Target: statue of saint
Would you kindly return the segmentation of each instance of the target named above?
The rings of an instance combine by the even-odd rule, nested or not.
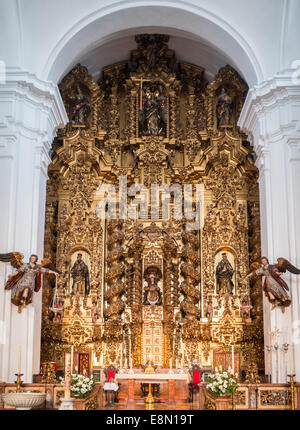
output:
[[[166,98],[163,93],[163,86],[158,84],[154,85],[150,86],[146,86],[142,91],[142,105],[140,108],[139,120],[140,124],[140,135],[149,136],[156,136],[165,135],[166,129]]]
[[[150,274],[147,280],[147,285],[144,289],[144,305],[161,305],[162,303],[161,293],[160,288],[158,285],[158,277],[157,279],[153,273],[151,274]]]
[[[223,125],[230,125],[231,123],[231,116],[233,108],[233,101],[226,91],[225,88],[222,88],[221,93],[218,98],[217,103],[217,112],[218,126]]]
[[[89,272],[88,267],[84,261],[82,259],[82,255],[83,254],[79,253],[77,255],[77,259],[74,264],[71,270],[71,272],[73,280],[72,291],[71,295],[78,294],[82,295],[83,293],[86,297],[89,293]]]
[[[91,311],[92,320],[95,324],[97,321],[98,318],[99,320],[99,313],[97,303],[96,301],[93,301]]]
[[[248,295],[246,295],[242,298],[241,303],[241,314],[243,322],[246,322],[250,317],[250,312],[252,307],[250,304]]]
[[[234,285],[232,281],[232,277],[234,272],[234,270],[231,264],[227,258],[227,257],[226,253],[222,253],[222,259],[218,264],[216,268],[217,291],[220,294],[232,294],[233,289]]]
[[[78,87],[77,90],[75,97],[70,97],[71,103],[72,103],[71,118],[72,124],[77,125],[85,125],[90,111],[90,107],[88,99],[84,96],[80,87]]]
[[[207,320],[208,318],[208,322],[211,322],[212,321],[213,313],[213,308],[212,301],[208,301],[207,303],[206,314],[205,313]]]
[[[61,322],[64,316],[64,302],[62,300],[58,300],[60,301],[54,305],[54,321]]]

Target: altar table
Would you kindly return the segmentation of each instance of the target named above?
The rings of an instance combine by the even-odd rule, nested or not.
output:
[[[118,381],[124,380],[128,380],[128,399],[127,406],[131,407],[135,406],[135,400],[134,396],[135,388],[135,381],[139,381],[141,383],[168,383],[168,405],[175,405],[175,381],[180,380],[184,381],[189,382],[189,375],[180,373],[155,373],[151,374],[141,373],[119,373],[115,376]]]

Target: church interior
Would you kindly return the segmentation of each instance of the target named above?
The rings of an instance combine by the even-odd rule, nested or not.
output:
[[[32,79],[35,108],[41,111],[38,121],[46,124],[38,139],[30,136],[34,151],[28,155],[21,137],[15,155],[3,155],[7,144],[0,145],[1,166],[16,157],[16,166],[27,163],[32,167],[9,167],[23,184],[11,186],[26,198],[26,189],[32,186],[27,203],[37,226],[32,230],[27,209],[16,208],[14,234],[24,235],[20,241],[4,236],[11,231],[7,219],[3,224],[3,247],[0,251],[1,287],[0,328],[8,339],[0,344],[0,409],[76,409],[83,410],[116,409],[275,410],[300,409],[300,380],[298,331],[300,267],[299,212],[299,144],[300,82],[287,83],[287,73],[273,85],[271,96],[265,83],[255,82],[238,64],[225,57],[213,69],[205,70],[206,58],[185,59],[173,31],[158,25],[154,28],[134,26],[126,37],[128,46],[121,56],[106,53],[100,63],[92,49],[90,57],[76,55],[70,63],[62,50],[55,60],[57,65],[65,59],[64,72],[56,77],[56,89],[48,89]],[[40,102],[48,90],[51,103],[57,97],[61,104],[45,121],[50,102]],[[268,123],[280,123],[280,146]],[[6,71],[15,75],[9,88],[22,82],[11,67]],[[287,110],[292,117],[280,116],[276,110]],[[213,55],[214,49],[206,45],[207,55]],[[44,136],[50,126],[53,139]],[[289,20],[291,4],[285,10]],[[28,135],[36,132],[24,126]],[[272,2],[266,1],[268,12]]]

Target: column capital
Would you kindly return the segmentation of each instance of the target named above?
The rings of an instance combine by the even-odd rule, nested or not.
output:
[[[60,93],[57,85],[49,81],[43,81],[34,74],[14,68],[7,68],[5,75],[5,80],[0,83],[0,103],[4,108],[0,110],[6,114],[0,116],[0,139],[11,137],[17,134],[25,135],[25,136],[47,144],[46,146],[50,146],[58,128],[62,127],[67,123],[68,119]]]
[[[239,127],[247,134],[250,141],[253,145],[257,155],[261,154],[261,149],[267,147],[274,142],[284,139],[288,142],[292,139],[294,143],[300,139],[300,87],[299,78],[295,78],[295,70],[288,70],[282,74],[277,74],[273,77],[249,89],[238,123]]]

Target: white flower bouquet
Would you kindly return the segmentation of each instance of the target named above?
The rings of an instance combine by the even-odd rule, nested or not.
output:
[[[71,395],[75,397],[85,398],[86,397],[93,391],[95,384],[93,377],[90,378],[80,374],[72,374],[71,377]],[[64,378],[61,377],[60,380],[61,380],[61,384],[64,385]]]
[[[230,366],[227,371],[223,371],[221,365],[218,371],[207,376],[208,383],[206,387],[211,393],[214,397],[221,396],[227,396],[231,395],[235,393],[239,386],[238,381],[237,383],[238,375],[233,374]]]

